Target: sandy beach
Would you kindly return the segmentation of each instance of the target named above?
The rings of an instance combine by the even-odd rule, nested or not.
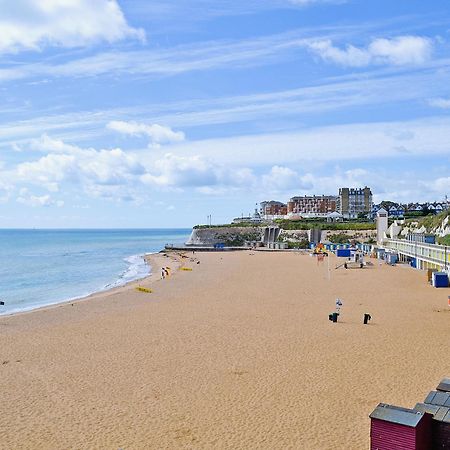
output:
[[[11,316],[0,317],[0,377],[1,381],[0,424],[0,449],[312,449],[369,449],[369,414],[380,401],[412,408],[450,371],[450,308],[446,305],[450,289],[434,289],[426,283],[426,273],[400,266],[374,265],[362,270],[335,270],[336,258],[330,258],[330,278],[327,272],[327,261],[318,265],[315,258],[297,253],[248,252],[198,253],[180,261],[160,255],[150,257],[155,276],[80,301]],[[343,300],[342,314],[337,325],[327,320],[337,296]],[[172,276],[160,281],[160,266],[172,266]],[[362,324],[363,313],[372,314],[371,325]],[[135,290],[138,285],[151,288],[152,294]],[[181,264],[193,271],[178,270]]]

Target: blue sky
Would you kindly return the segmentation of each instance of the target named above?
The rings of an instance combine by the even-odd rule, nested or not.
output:
[[[435,201],[450,193],[450,9],[447,1],[383,0],[171,0],[15,0],[0,0],[0,227],[176,227],[204,223],[209,213],[217,224],[252,210],[256,202],[268,199],[286,200],[293,195],[335,194],[339,187],[371,187],[376,201]]]

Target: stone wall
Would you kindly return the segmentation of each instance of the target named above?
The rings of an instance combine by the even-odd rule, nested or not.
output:
[[[227,246],[241,246],[248,242],[261,241],[264,230],[262,227],[213,227],[209,228],[193,228],[191,235],[185,244],[200,247],[208,247],[213,246],[216,244],[223,243]]]

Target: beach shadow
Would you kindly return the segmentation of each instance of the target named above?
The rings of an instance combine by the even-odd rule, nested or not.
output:
[[[238,376],[240,376],[244,375],[248,373],[248,371],[240,370],[233,370],[235,371],[231,371],[231,374]]]

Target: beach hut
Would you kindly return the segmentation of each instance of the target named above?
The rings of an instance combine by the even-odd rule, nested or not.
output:
[[[445,272],[434,272],[432,275],[432,285],[436,288],[445,288],[449,286],[449,278],[447,273]]]
[[[351,256],[351,252],[350,249],[337,249],[336,254],[337,257],[344,257],[349,258]]]
[[[422,411],[432,414],[432,450],[445,449],[450,449],[450,394],[448,391],[450,388],[450,379],[444,379],[437,388],[443,389],[447,389],[447,391],[441,390],[433,391],[429,393],[424,402],[416,405],[415,410]]]
[[[387,264],[391,265],[395,265],[397,263],[398,259],[398,255],[394,253],[385,253],[385,257]]]
[[[439,391],[450,393],[450,378],[443,378],[437,387],[436,389]],[[448,405],[449,406],[450,408],[450,405]]]
[[[392,450],[396,449],[409,450],[432,450],[431,425],[431,414],[419,411],[386,404],[380,403],[370,415],[371,423],[371,450]]]

